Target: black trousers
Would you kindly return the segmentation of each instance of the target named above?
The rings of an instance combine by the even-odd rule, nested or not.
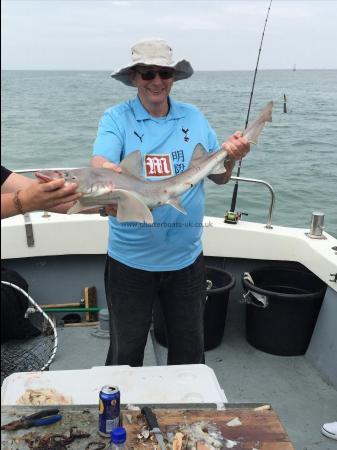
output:
[[[203,255],[201,254],[192,265],[176,271],[158,272],[152,272],[131,268],[107,256],[105,272],[105,284],[107,301],[110,317],[110,346],[105,365],[119,365],[142,366],[147,337],[151,325],[153,306],[156,298],[160,301],[165,320],[168,344],[168,355],[167,364],[193,364],[204,363],[203,317],[205,302],[205,290],[206,276]]]

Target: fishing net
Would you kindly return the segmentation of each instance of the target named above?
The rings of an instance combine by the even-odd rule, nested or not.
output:
[[[23,339],[12,339],[1,344],[1,384],[5,378],[13,373],[19,372],[46,371],[54,358],[57,348],[57,334],[56,327],[53,321],[29,295],[22,289],[16,285],[2,280],[1,284],[5,284],[18,291],[28,298],[29,306],[26,312],[25,317],[29,319],[32,327],[35,331],[34,336]]]

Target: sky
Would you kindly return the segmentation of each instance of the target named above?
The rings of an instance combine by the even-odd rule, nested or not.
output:
[[[159,37],[166,39],[173,48],[175,61],[183,58],[190,61],[195,70],[254,70],[270,0],[130,0],[119,1],[109,0],[1,0],[2,18],[1,37],[2,69],[49,70],[114,70],[130,63],[130,46],[140,38]],[[260,69],[289,69],[296,65],[296,69],[337,69],[337,0],[273,0],[265,33],[259,64]]]

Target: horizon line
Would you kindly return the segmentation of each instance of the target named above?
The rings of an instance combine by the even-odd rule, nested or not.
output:
[[[40,68],[36,69],[30,68],[1,68],[1,72],[12,71],[45,71],[80,72],[112,72],[112,69],[62,69],[52,68],[54,69]],[[259,69],[259,71],[293,71],[318,70],[337,70],[337,67],[333,68],[296,68],[295,70],[292,68],[269,68]],[[250,72],[256,70],[253,68],[251,69],[202,69],[194,70],[194,73],[199,72],[239,72],[237,71],[246,72]]]

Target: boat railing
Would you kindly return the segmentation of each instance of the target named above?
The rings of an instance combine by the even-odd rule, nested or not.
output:
[[[15,170],[15,173],[21,173],[19,174],[28,173],[32,173],[37,172],[43,170],[53,171],[57,171],[72,170],[80,168],[78,167],[71,167],[73,168],[65,167],[59,167],[57,168],[46,168],[40,169],[42,168],[23,169]]]
[[[275,202],[275,193],[272,187],[269,183],[262,180],[242,177],[231,176],[230,179],[235,181],[242,182],[240,181],[251,183],[261,184],[267,187],[268,188],[271,195],[271,200],[269,208],[268,215],[267,223],[265,226],[265,228],[269,229],[273,228],[271,224],[272,219],[272,215]]]
[[[250,183],[261,184],[267,187],[270,192],[271,196],[271,200],[269,208],[268,215],[267,223],[264,228],[271,229],[273,228],[271,224],[272,216],[275,200],[275,194],[273,189],[271,185],[267,182],[263,180],[248,178],[232,176],[231,175],[230,180],[241,182],[246,182]],[[16,170],[16,173],[32,173],[41,170],[41,168],[37,168],[35,169],[26,169]],[[72,170],[76,168],[49,168],[44,170],[53,170],[57,171],[68,170]]]

